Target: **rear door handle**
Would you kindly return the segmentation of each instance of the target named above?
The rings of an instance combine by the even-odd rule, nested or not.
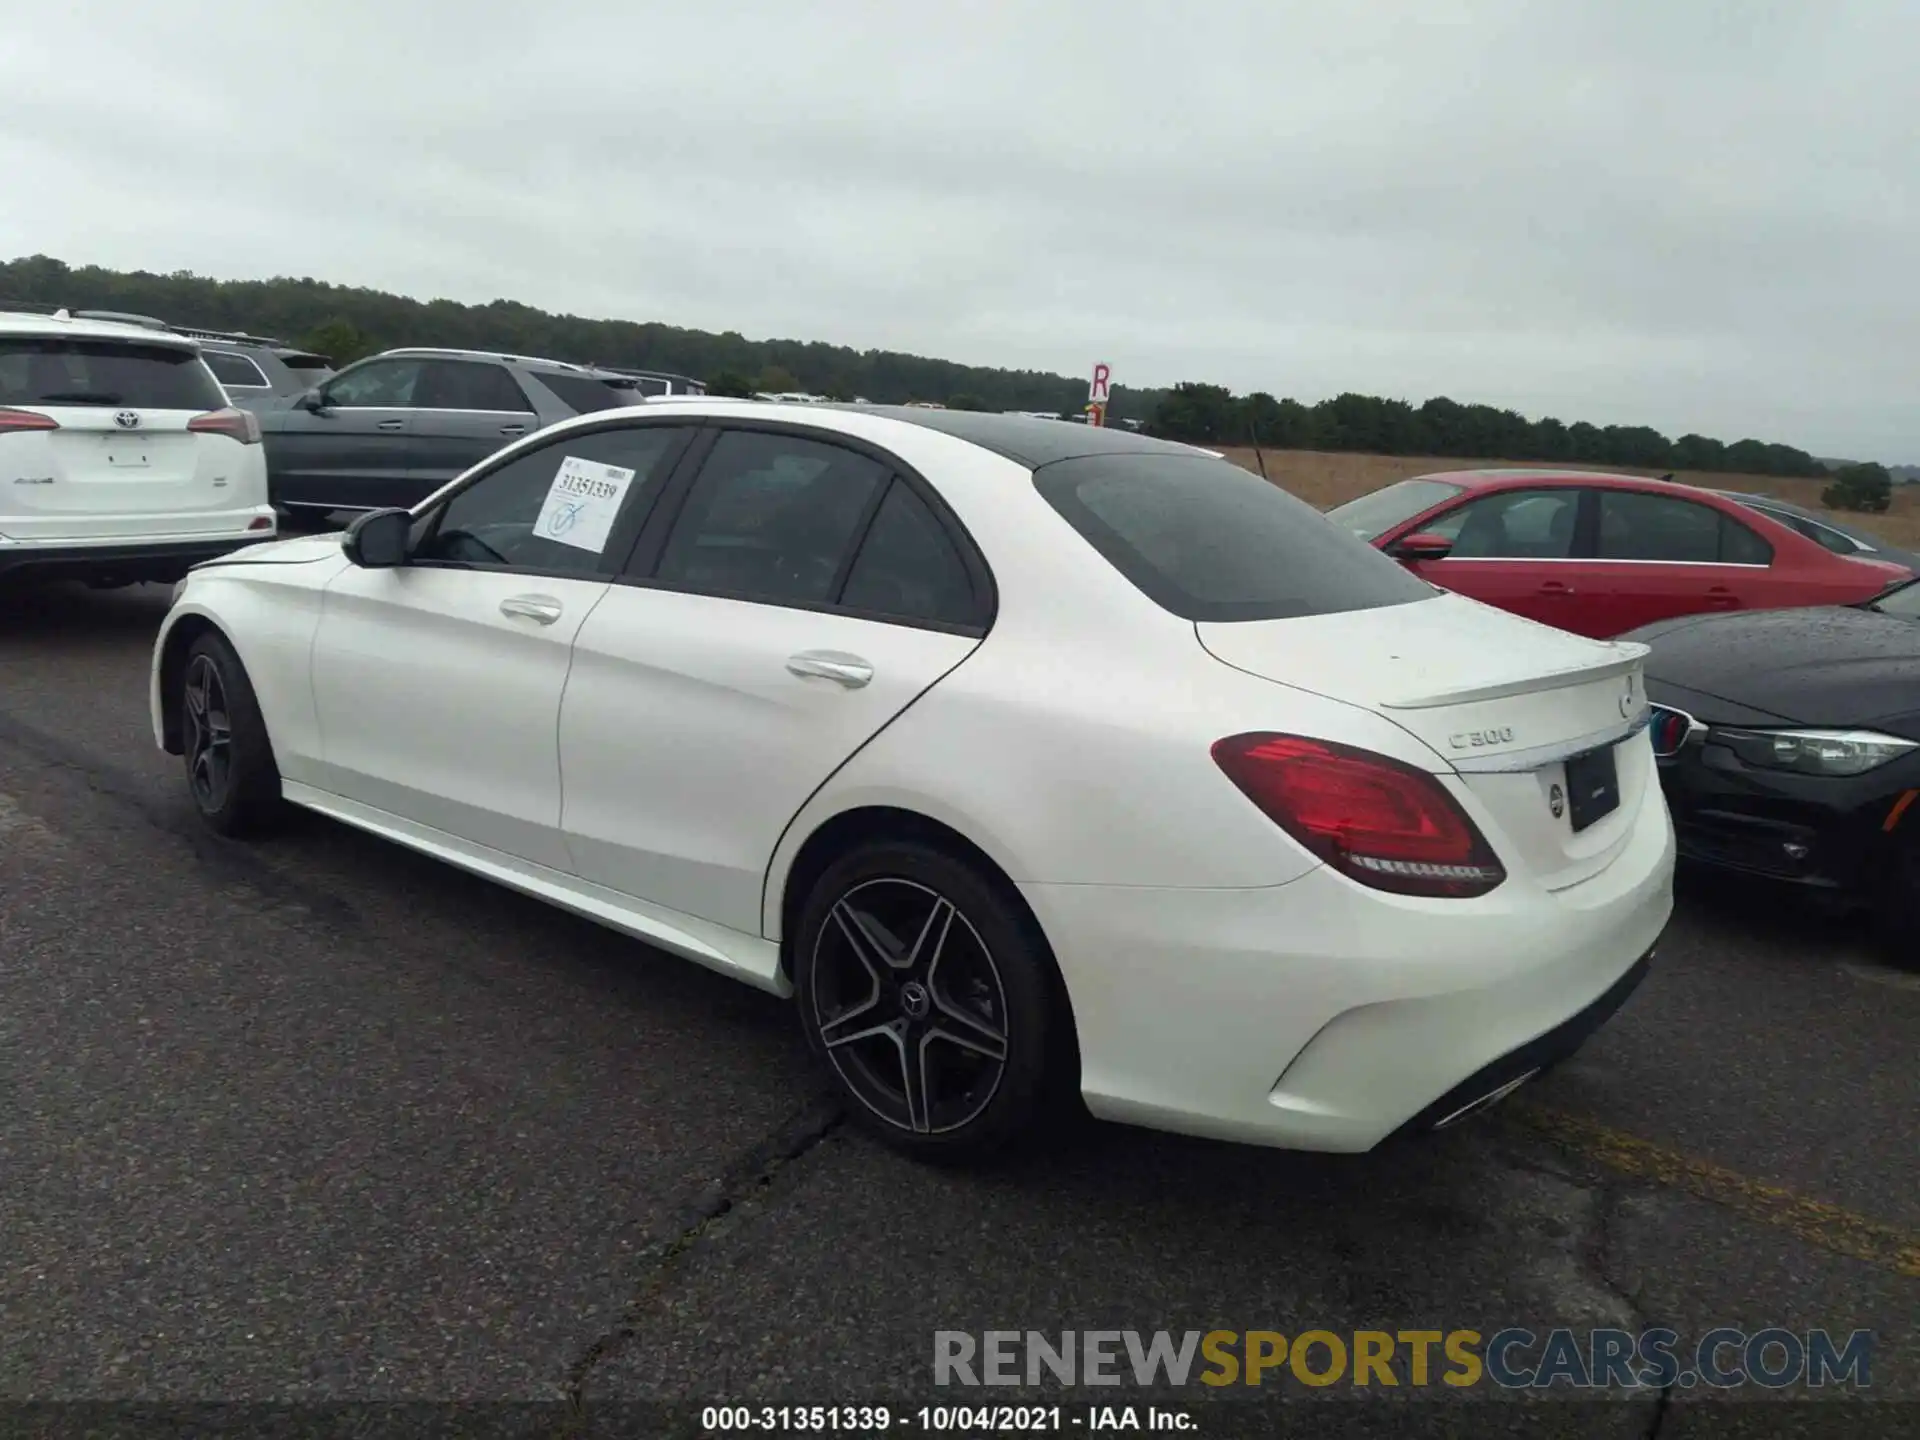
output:
[[[872,665],[860,657],[843,652],[821,650],[801,652],[790,657],[786,663],[787,670],[795,676],[825,678],[850,689],[862,688],[869,683],[874,673]]]
[[[377,423],[376,428],[381,431],[397,431],[403,429],[406,422],[401,419],[389,419]]]
[[[1709,605],[1718,608],[1738,608],[1738,598],[1732,590],[1725,586],[1710,586],[1706,593]]]
[[[520,436],[527,433],[527,426],[523,424],[509,424],[501,427],[499,433],[504,436]]]
[[[1563,582],[1550,580],[1540,584],[1539,593],[1543,595],[1563,595],[1570,596],[1575,593],[1572,587]]]
[[[541,595],[520,595],[506,598],[500,602],[499,609],[502,614],[510,617],[531,619],[542,625],[550,625],[559,619],[564,610],[561,603],[552,597]]]

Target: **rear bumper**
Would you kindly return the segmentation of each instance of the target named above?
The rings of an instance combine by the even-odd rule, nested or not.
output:
[[[259,530],[218,537],[140,541],[119,539],[101,543],[0,543],[0,579],[28,581],[104,577],[134,581],[166,582],[180,578],[194,564],[277,538],[274,530]]]
[[[1511,1080],[1571,1052],[1627,998],[1672,913],[1673,829],[1656,786],[1648,784],[1625,849],[1600,876],[1552,893],[1514,880],[1476,901],[1427,901],[1370,892],[1324,867],[1285,885],[1262,889],[1170,890],[1102,886],[1026,885],[1022,889],[1054,947],[1074,1013],[1087,1106],[1099,1117],[1240,1142],[1322,1151],[1362,1152],[1407,1129],[1428,1127]]]

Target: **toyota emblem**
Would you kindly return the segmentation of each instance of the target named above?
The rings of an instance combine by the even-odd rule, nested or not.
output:
[[[1553,784],[1550,788],[1548,801],[1551,814],[1556,820],[1563,815],[1565,808],[1564,792],[1560,784]]]
[[[138,413],[130,410],[123,410],[114,414],[114,421],[120,427],[126,429],[138,428],[140,422],[140,417]]]

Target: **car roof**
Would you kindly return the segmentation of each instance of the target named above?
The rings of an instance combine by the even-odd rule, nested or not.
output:
[[[1519,484],[1535,486],[1574,485],[1591,486],[1596,484],[1662,490],[1698,488],[1656,478],[1615,472],[1523,467],[1504,467],[1432,472],[1406,478],[1413,480],[1442,482],[1468,489],[1483,489]],[[1724,492],[1706,491],[1711,495]]]
[[[1216,453],[1178,442],[1150,438],[1134,431],[1028,416],[975,411],[938,410],[913,407],[830,403],[823,405],[796,405],[793,410],[839,410],[872,415],[947,434],[1030,468],[1085,456],[1112,454],[1165,454],[1191,458],[1202,455],[1217,458]]]
[[[173,332],[125,322],[74,318],[62,312],[43,314],[0,312],[0,335],[16,335],[40,338],[67,338],[135,341],[151,345],[172,346],[197,352],[199,347],[192,338]]]

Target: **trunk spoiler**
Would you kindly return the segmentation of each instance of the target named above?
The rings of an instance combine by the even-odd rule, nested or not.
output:
[[[1569,687],[1638,672],[1651,648],[1638,642],[1617,642],[1611,647],[1621,653],[1619,657],[1596,665],[1586,665],[1510,681],[1379,702],[1383,710],[1418,710],[1473,703]]]

